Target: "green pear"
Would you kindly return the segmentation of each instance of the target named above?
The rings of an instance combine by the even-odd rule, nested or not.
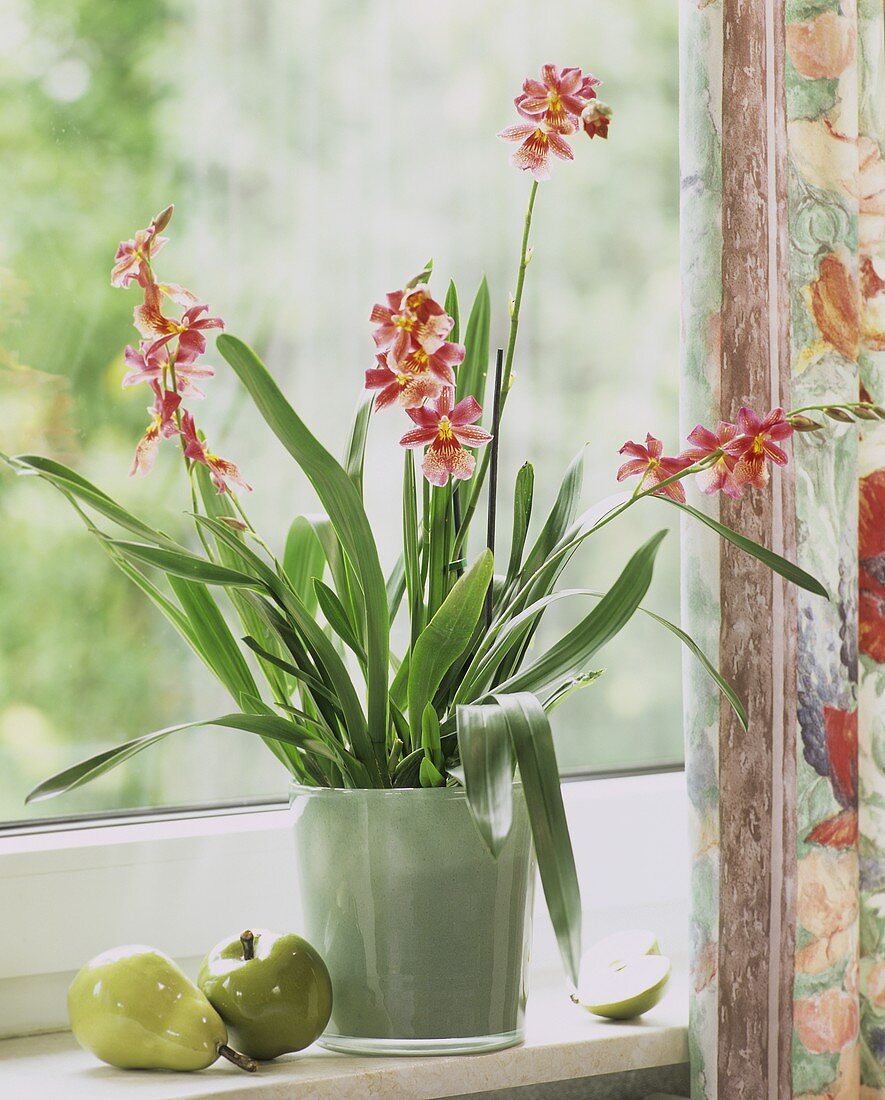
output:
[[[227,1046],[228,1033],[222,1019],[201,992],[166,954],[144,945],[132,945],[108,950],[88,962],[78,973],[68,991],[67,1003],[71,1028],[78,1042],[102,1061],[123,1069],[161,1069],[187,1071],[205,1069],[222,1056],[251,1073],[257,1068],[255,1062]]]
[[[332,991],[331,979],[322,957],[306,940],[294,934],[282,934],[263,929],[257,929],[218,943],[202,962],[197,984],[228,1026],[234,1043],[252,1058],[266,1060],[303,1049],[316,1040],[325,1028],[331,1015]]]
[[[670,960],[662,955],[654,933],[644,930],[631,930],[606,937],[589,949],[582,957],[578,992],[571,998],[596,1015],[614,1019],[632,1019],[648,1011],[660,1001],[668,985],[671,969]]]

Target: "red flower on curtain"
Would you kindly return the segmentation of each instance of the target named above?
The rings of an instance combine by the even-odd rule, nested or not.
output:
[[[885,469],[879,469],[859,480],[859,530],[858,547],[859,569],[859,650],[878,663],[885,663]]]
[[[858,836],[858,710],[846,711],[824,705],[823,712],[825,750],[827,770],[835,798],[844,810],[818,823],[806,836],[806,842],[833,848],[851,848],[856,844]]]

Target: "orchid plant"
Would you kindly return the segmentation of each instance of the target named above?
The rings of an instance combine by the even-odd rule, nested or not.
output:
[[[295,516],[282,553],[275,553],[252,525],[236,490],[250,490],[236,465],[213,452],[193,413],[216,369],[203,363],[208,333],[225,327],[188,289],[161,281],[154,266],[174,210],[169,206],[116,251],[111,285],[140,291],[133,318],[140,338],[125,348],[123,386],[144,385],[151,396],[148,426],[136,447],[131,474],[149,474],[163,439],[180,449],[197,541],[187,547],[130,512],[66,465],[37,455],[2,456],[17,473],[38,475],[64,494],[105,552],[170,621],[233,698],[233,712],[152,732],[67,768],[32,790],[28,800],[47,798],[78,787],[171,735],[199,726],[231,727],[261,737],[295,781],[334,788],[464,786],[478,829],[495,854],[511,828],[514,773],[518,769],[528,807],[542,882],[568,974],[575,980],[580,952],[580,896],[563,806],[549,713],[573,692],[598,678],[598,652],[641,610],[673,634],[697,657],[747,728],[744,704],[687,633],[642,606],[664,529],[633,553],[607,592],[555,587],[568,561],[587,540],[626,511],[651,499],[676,507],[797,585],[826,597],[823,587],[800,568],[687,504],[684,483],[694,476],[701,492],[736,497],[766,486],[770,466],[788,462],[782,445],[796,430],[819,430],[808,409],[759,415],[743,407],[734,422],[695,427],[682,454],[667,458],[658,439],[624,443],[618,481],[638,476],[635,487],[581,513],[582,457],[573,460],[537,536],[529,542],[535,472],[528,462],[515,475],[512,531],[504,554],[496,542],[497,442],[513,375],[534,205],[553,158],[572,161],[574,139],[607,137],[612,112],[595,94],[600,81],[579,69],[545,65],[514,100],[520,120],[498,136],[518,144],[511,163],[531,178],[507,343],[490,371],[490,296],[483,280],[462,333],[457,289],[451,283],[442,303],[430,291],[431,265],[371,310],[375,354],[343,460],[339,462],[305,426],[255,352],[235,336],[219,334],[216,347],[252,397],[264,419],[310,480],[326,514]],[[363,503],[363,457],[372,414],[401,408],[411,423],[403,435],[402,554],[385,577]],[[541,654],[531,644],[548,605],[576,596],[594,601],[580,622]],[[470,561],[469,541],[484,485],[490,502],[481,551]],[[862,403],[818,410],[836,419],[885,418],[882,408]],[[390,624],[400,612],[409,618],[409,645],[399,655],[390,651]],[[482,411],[489,391],[492,417]],[[421,452],[419,480],[413,452]]]

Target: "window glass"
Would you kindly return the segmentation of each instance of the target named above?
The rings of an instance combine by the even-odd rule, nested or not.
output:
[[[0,140],[9,153],[0,166],[0,450],[50,455],[72,465],[134,511],[179,537],[187,531],[188,492],[174,448],[165,447],[150,478],[128,478],[134,444],[147,424],[145,387],[120,388],[136,293],[110,289],[109,269],[115,246],[170,201],[177,209],[159,271],[191,288],[264,356],[300,414],[332,449],[341,450],[372,348],[367,315],[373,302],[434,259],[438,294],[453,276],[465,311],[483,273],[492,289],[494,346],[504,343],[529,180],[508,166],[510,151],[494,134],[515,119],[512,101],[524,77],[549,60],[595,71],[616,111],[609,143],[581,141],[574,164],[558,163],[539,193],[513,392],[502,437],[500,525],[506,539],[514,473],[526,458],[536,467],[536,519],[541,521],[570,457],[586,443],[585,502],[613,493],[620,444],[651,430],[676,445],[678,324],[677,234],[676,5],[653,0],[601,0],[594,4],[454,0],[420,11],[408,0],[375,4],[335,0],[6,0],[0,9]],[[0,472],[0,820],[283,795],[284,774],[257,739],[227,731],[190,731],[62,799],[25,809],[23,795],[38,780],[81,756],[142,732],[230,709],[222,691],[157,613],[113,566],[67,504],[46,484]],[[678,643],[649,622],[636,622],[599,658],[607,674],[554,713],[563,768],[621,768],[675,762],[682,756]],[[200,412],[217,450],[237,461],[255,489],[247,501],[251,519],[279,549],[292,515],[318,509],[308,487],[217,358],[219,369]],[[399,552],[400,417],[377,418],[369,443],[367,501],[386,564]],[[672,523],[672,510],[652,500],[639,516],[617,522],[579,555],[563,583],[602,589],[647,534]],[[649,604],[670,618],[678,615],[678,539],[675,527],[665,545]],[[550,613],[538,646],[582,613],[578,605]]]

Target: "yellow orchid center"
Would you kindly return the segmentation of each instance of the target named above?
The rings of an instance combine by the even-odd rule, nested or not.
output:
[[[438,426],[438,438],[440,441],[447,442],[453,438],[453,432],[451,423],[447,415],[440,418]]]
[[[396,375],[396,381],[400,387],[405,387],[411,380],[407,374],[400,373]]]

